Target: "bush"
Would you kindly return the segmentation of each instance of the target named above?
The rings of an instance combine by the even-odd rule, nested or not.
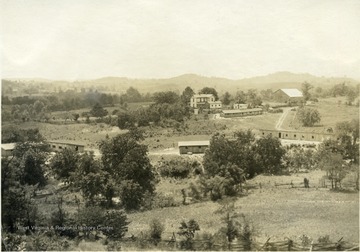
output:
[[[178,204],[177,204],[172,196],[166,196],[161,193],[158,193],[154,195],[148,195],[150,194],[145,195],[144,199],[144,203],[143,208],[147,210],[155,209],[157,208],[174,207],[180,205]]]
[[[190,191],[189,196],[193,198],[193,199],[198,201],[202,199],[201,188],[200,188],[194,184],[192,183],[191,182],[189,187]]]
[[[185,160],[184,158],[180,157],[179,158],[175,158],[170,160],[171,161],[163,161],[159,164],[157,168],[161,176],[166,177],[170,177],[178,179],[182,179],[187,178],[191,176],[191,174],[201,174],[202,170],[199,163],[197,161]]]
[[[121,186],[120,199],[121,197],[122,206],[127,210],[138,210],[140,207],[144,197],[144,195],[142,187],[137,183],[131,180],[127,180],[122,182]]]
[[[149,233],[150,238],[155,244],[156,245],[161,239],[162,234],[164,230],[164,225],[157,219],[152,219],[152,220],[149,225],[150,226]]]
[[[162,166],[159,170],[161,176],[166,177],[171,177],[179,179],[184,179],[189,177],[190,171],[190,167],[185,166],[181,165],[164,165],[166,166]]]
[[[103,234],[109,238],[114,239],[118,239],[124,237],[125,234],[128,230],[128,224],[131,223],[127,221],[127,217],[123,211],[107,211],[107,212],[104,217],[104,222],[102,227],[100,227],[101,230]]]

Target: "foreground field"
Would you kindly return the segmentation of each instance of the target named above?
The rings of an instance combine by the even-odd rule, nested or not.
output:
[[[301,175],[285,176],[259,176],[249,183],[254,185],[263,184],[262,189],[254,189],[249,192],[249,196],[238,198],[235,205],[238,212],[243,213],[254,226],[257,234],[257,241],[264,242],[270,237],[274,240],[282,240],[286,237],[298,241],[300,236],[307,235],[316,241],[321,236],[329,235],[331,240],[338,240],[342,237],[349,242],[359,243],[359,202],[358,193],[344,193],[334,192],[324,188],[317,188],[319,178],[323,175],[321,171],[305,174],[312,184],[310,189],[300,188],[276,187],[275,183],[292,182],[296,185],[300,185],[303,178]],[[130,221],[129,234],[137,235],[146,230],[151,219],[156,218],[165,223],[164,239],[169,238],[173,232],[177,233],[180,221],[193,218],[198,221],[201,229],[200,233],[208,232],[215,233],[220,227],[224,225],[221,221],[221,215],[214,213],[221,205],[210,201],[176,207],[159,209],[140,213],[129,214]],[[179,197],[178,191],[185,187],[189,182],[182,184],[164,182],[158,186],[158,191]]]

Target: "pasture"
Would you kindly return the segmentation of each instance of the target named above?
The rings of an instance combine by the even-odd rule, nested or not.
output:
[[[319,102],[307,107],[311,108],[316,109],[320,112],[321,119],[320,123],[315,125],[314,127],[303,127],[296,119],[296,111],[290,111],[284,122],[282,126],[284,129],[304,131],[325,132],[326,129],[331,127],[331,128],[335,129],[337,123],[345,121],[350,121],[353,119],[359,119],[359,107],[354,105],[350,106],[345,104],[347,98],[341,97],[336,97],[334,98],[319,99]]]
[[[342,236],[346,241],[358,243],[359,239],[359,198],[357,192],[344,193],[331,191],[327,188],[318,188],[318,180],[324,174],[320,170],[305,174],[297,174],[290,176],[265,176],[261,175],[248,182],[252,186],[262,184],[262,189],[251,189],[248,196],[237,198],[235,202],[236,211],[245,215],[247,220],[253,224],[257,235],[256,240],[264,243],[269,237],[273,240],[282,240],[289,238],[299,242],[299,236],[306,235],[316,241],[321,236],[329,235],[331,240],[339,240]],[[179,223],[183,220],[196,219],[201,227],[199,233],[209,232],[214,234],[220,227],[225,225],[221,222],[221,215],[214,213],[221,207],[219,203],[208,201],[160,209],[143,212],[132,213],[128,215],[131,222],[129,226],[129,235],[138,235],[148,229],[148,224],[154,217],[165,223],[164,239],[168,239],[173,233],[178,231]],[[161,181],[156,190],[168,195],[173,195],[176,200],[181,200],[180,190],[187,187],[191,181],[186,180],[177,182]],[[292,182],[296,185],[301,186],[304,176],[310,179],[310,188],[291,188],[287,186],[275,186],[275,183],[288,183]]]

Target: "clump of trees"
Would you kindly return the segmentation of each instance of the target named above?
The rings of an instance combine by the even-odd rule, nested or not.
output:
[[[176,157],[178,158],[173,158],[170,160],[165,160],[158,163],[155,167],[155,168],[159,173],[162,177],[171,177],[177,179],[184,179],[190,177],[191,175],[203,173],[202,172],[201,164],[197,161],[187,160],[181,157]]]
[[[123,129],[127,129],[135,126],[148,126],[152,124],[167,126],[173,126],[183,122],[190,117],[189,96],[193,94],[193,90],[188,86],[180,97],[177,93],[171,91],[154,93],[153,98],[155,102],[146,108],[140,108],[135,111],[122,111],[118,113],[118,124],[119,128]]]
[[[91,111],[90,110],[90,115],[94,116],[95,117],[103,117],[107,115],[108,113],[108,111],[103,108],[100,104],[101,103],[96,103],[93,107]]]
[[[304,107],[302,107],[297,110],[297,115],[296,113],[297,118],[302,124],[303,126],[307,127],[311,127],[320,122],[321,120],[321,116],[318,110],[310,108]]]
[[[279,139],[269,136],[256,140],[253,133],[250,130],[234,132],[235,139],[230,139],[218,133],[213,136],[210,142],[210,146],[205,154],[203,163],[205,172],[200,176],[200,185],[204,196],[210,195],[211,200],[216,200],[220,199],[224,196],[234,196],[242,192],[243,184],[247,178],[251,178],[260,173],[273,174],[280,174],[283,170],[283,158],[285,151],[282,147]]]
[[[351,120],[353,121],[342,122],[337,124],[336,128],[338,140],[326,140],[320,145],[317,154],[317,167],[325,171],[327,177],[331,182],[332,188],[337,189],[341,186],[341,182],[348,173],[354,173],[356,180],[356,189],[359,190],[359,171],[358,167],[359,163],[359,146],[358,142],[359,134],[359,120]]]
[[[262,103],[262,99],[260,95],[258,93],[256,89],[250,89],[246,91],[248,92],[240,91],[239,90],[236,94],[234,99],[235,103],[248,104],[248,108],[253,108],[261,105]]]
[[[73,188],[81,191],[88,205],[94,205],[98,202],[105,202],[107,207],[113,207],[113,197],[120,197],[122,206],[127,210],[138,209],[143,205],[144,197],[147,194],[153,195],[156,182],[152,167],[147,156],[147,147],[139,142],[143,139],[142,133],[136,129],[132,129],[127,133],[119,135],[111,139],[107,139],[102,141],[99,146],[102,154],[101,159],[96,158],[93,153],[85,153],[79,156],[75,151],[69,150],[65,150],[56,154],[52,160],[50,166],[52,171],[57,178],[69,184]]]

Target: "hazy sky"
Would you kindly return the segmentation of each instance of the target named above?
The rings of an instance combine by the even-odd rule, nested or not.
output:
[[[360,1],[326,0],[245,0],[123,0],[113,1],[71,0],[1,0],[0,14],[1,18],[1,77],[40,77],[54,79],[87,79],[108,76],[124,76],[134,78],[166,78],[188,73],[237,79],[268,74],[278,71],[305,72],[320,76],[346,76],[360,79]]]

